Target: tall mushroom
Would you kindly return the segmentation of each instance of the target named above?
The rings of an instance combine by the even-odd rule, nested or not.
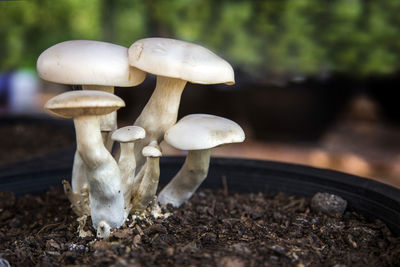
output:
[[[129,214],[131,207],[131,201],[133,186],[135,175],[136,163],[134,155],[134,150],[135,142],[144,138],[146,134],[144,129],[140,127],[136,126],[128,126],[115,130],[112,135],[112,140],[119,142],[121,151],[119,157],[118,164],[121,174],[121,178],[123,186],[123,190],[125,202],[125,210],[126,214]]]
[[[190,198],[207,176],[210,161],[211,149],[217,146],[230,143],[235,143],[244,141],[245,135],[241,127],[236,123],[228,119],[212,115],[204,114],[193,114],[184,117],[176,124],[165,133],[165,141],[174,147],[183,150],[188,150],[188,154],[182,167],[176,175],[159,194],[158,201],[161,204],[171,204],[175,207],[178,207]]]
[[[89,186],[90,213],[94,228],[96,228],[99,236],[104,236],[109,228],[117,228],[121,226],[126,218],[124,215],[124,200],[121,185],[120,172],[117,164],[112,156],[104,146],[100,130],[100,123],[99,116],[111,113],[126,105],[124,101],[115,95],[106,92],[96,91],[72,91],[64,93],[52,98],[45,104],[45,108],[55,114],[67,118],[73,118],[76,132],[77,146],[77,151],[85,164],[87,168],[87,178]]]
[[[104,42],[85,40],[73,40],[59,43],[42,52],[37,61],[37,70],[40,77],[45,80],[57,83],[73,85],[82,85],[82,89],[105,91],[110,93],[114,93],[114,87],[128,87],[140,84],[144,80],[146,73],[129,65],[128,60],[128,50],[126,47]],[[72,189],[74,193],[80,193],[86,184],[85,167],[77,152],[75,155],[72,179]],[[116,112],[110,112],[112,113],[100,116],[100,125],[104,141],[108,150],[111,150],[112,144],[110,133],[117,128]]]
[[[149,38],[140,40],[132,44],[128,51],[130,64],[135,67],[146,72],[157,75],[157,82],[156,87],[150,99],[133,125],[142,126],[146,131],[146,138],[140,141],[135,148],[135,155],[139,168],[144,162],[144,158],[141,154],[143,147],[155,140],[158,144],[162,141],[165,131],[171,127],[176,121],[181,95],[187,82],[202,84],[210,84],[225,83],[229,85],[234,84],[234,73],[230,64],[207,49],[198,45],[178,40],[163,38]]]

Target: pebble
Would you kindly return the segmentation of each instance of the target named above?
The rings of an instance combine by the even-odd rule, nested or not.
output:
[[[311,206],[314,211],[321,212],[327,215],[332,216],[342,216],[347,206],[347,201],[342,198],[339,196],[333,194],[325,193],[316,193],[313,197],[311,201]]]

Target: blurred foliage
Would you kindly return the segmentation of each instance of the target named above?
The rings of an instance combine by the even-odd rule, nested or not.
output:
[[[400,69],[400,0],[369,1],[355,0],[316,1],[312,0],[250,1],[176,0],[172,1],[154,0],[143,1],[139,0],[45,0],[27,1],[0,1],[0,69],[5,70],[17,67],[32,67],[41,51],[58,42],[73,39],[88,39],[110,41],[127,47],[137,39],[153,36],[161,36],[181,39],[202,44],[231,61],[234,65],[245,70],[262,76],[266,74],[281,75],[317,75],[324,72],[334,72],[362,76],[394,73]]]

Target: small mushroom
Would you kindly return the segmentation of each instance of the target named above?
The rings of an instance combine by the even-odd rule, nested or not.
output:
[[[144,129],[140,127],[136,126],[128,126],[115,130],[112,135],[112,140],[119,142],[121,150],[119,159],[118,164],[121,174],[121,178],[123,187],[125,203],[126,213],[129,213],[131,200],[132,188],[134,181],[135,175],[136,163],[134,155],[134,150],[135,142],[144,138],[146,134]]]
[[[107,229],[107,227],[116,228],[120,227],[126,219],[124,215],[124,200],[121,185],[120,172],[117,164],[112,156],[104,146],[100,130],[100,125],[99,116],[113,112],[126,105],[124,101],[115,95],[106,92],[96,91],[71,91],[59,95],[51,99],[45,104],[45,108],[55,114],[67,118],[73,118],[76,132],[77,146],[77,151],[87,167],[87,176],[89,187],[90,213],[95,230],[102,221],[102,229]]]
[[[146,157],[146,161],[145,168],[137,175],[141,178],[136,179],[140,183],[138,187],[134,192],[133,203],[133,209],[135,213],[139,213],[144,211],[149,205],[154,198],[157,190],[159,179],[160,172],[159,163],[159,159],[162,155],[162,154],[158,145],[154,140],[148,146],[144,147],[142,152],[144,157]]]
[[[245,135],[241,127],[236,123],[228,119],[212,115],[202,114],[192,114],[183,118],[166,132],[164,138],[166,142],[177,149],[188,150],[188,154],[182,167],[176,175],[159,194],[158,201],[161,204],[171,204],[175,207],[178,207],[191,197],[206,177],[208,172],[211,152],[212,148],[225,144],[241,142],[245,140]]]
[[[157,75],[157,82],[156,87],[150,99],[133,125],[142,126],[146,131],[146,138],[137,143],[135,150],[135,155],[139,169],[144,163],[144,158],[141,154],[143,147],[153,141],[159,143],[162,141],[165,131],[175,124],[177,116],[181,95],[187,82],[202,84],[212,84],[225,83],[229,85],[234,84],[234,73],[230,64],[207,49],[201,46],[195,44],[177,40],[164,38],[149,38],[140,40],[132,44],[128,51],[130,64],[135,67],[146,72]]]
[[[59,43],[49,48],[42,52],[37,61],[37,72],[42,79],[52,82],[73,85],[82,85],[83,89],[105,91],[110,93],[114,93],[114,87],[128,87],[140,84],[144,79],[146,74],[142,71],[130,66],[128,62],[128,50],[126,47],[104,42],[85,40],[72,40]],[[86,168],[76,152],[74,161],[72,179],[72,189],[74,193],[80,193],[86,187]],[[100,116],[100,125],[103,139],[107,148],[110,152],[113,144],[109,134],[117,128],[116,115],[116,111],[111,113]]]

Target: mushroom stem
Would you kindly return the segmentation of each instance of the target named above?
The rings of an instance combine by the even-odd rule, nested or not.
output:
[[[72,174],[71,182],[72,184],[72,192],[77,194],[81,194],[82,189],[88,186],[87,184],[87,180],[86,173],[87,169],[85,164],[82,159],[78,151],[76,151],[74,157],[73,167]]]
[[[193,150],[189,151],[185,161],[183,165],[179,171],[175,176],[163,189],[160,193],[158,197],[158,202],[164,205],[171,204],[175,207],[179,207],[181,205],[191,197],[207,176],[210,162],[211,149],[206,149],[202,150]]]
[[[148,144],[153,141],[157,141],[158,144],[163,140],[164,132],[168,129],[176,122],[181,96],[187,82],[180,79],[157,76],[157,80],[156,87],[150,99],[137,119],[134,124],[136,126],[140,126],[146,130],[146,137],[138,142],[135,147],[135,155],[138,172],[143,165],[145,160],[142,154],[142,149]]]
[[[124,186],[131,185],[132,185],[134,177],[134,175],[136,167],[136,161],[133,153],[134,151],[135,144],[133,143],[121,143],[120,146],[121,150],[120,151],[120,155],[118,163],[119,167],[121,171],[121,179],[124,185]]]
[[[72,189],[73,193],[81,194],[81,190],[87,185],[86,171],[86,167],[80,156],[78,152],[76,151],[74,158],[72,173],[72,180],[71,178],[72,185]],[[110,129],[115,130],[117,127],[117,114],[114,110],[114,112],[104,115],[100,116],[100,127],[103,141],[108,151],[111,151],[113,144],[111,138],[112,130],[103,131],[102,129]],[[108,92],[114,94],[114,86],[86,85],[82,85],[82,90],[95,90]]]
[[[151,150],[151,155],[144,153],[146,157],[146,162],[144,171],[139,172],[139,174],[144,173],[139,186],[136,192],[134,192],[133,203],[132,207],[135,213],[139,213],[145,210],[149,205],[154,198],[158,187],[160,171],[159,164],[159,159],[161,155],[158,146],[154,141],[150,145],[145,147],[144,150],[148,149]]]
[[[121,226],[126,218],[124,215],[124,201],[121,189],[120,171],[117,164],[112,156],[104,146],[100,130],[99,116],[79,116],[74,118],[74,122],[76,131],[77,143],[77,150],[87,167],[87,178],[89,185],[89,189],[90,209],[93,225],[96,229],[100,222],[104,221],[113,228],[117,228]]]
[[[135,158],[133,153],[135,144],[133,143],[120,143],[120,155],[119,159],[118,164],[121,174],[121,179],[123,187],[123,191],[125,206],[125,213],[127,217],[131,209],[131,204],[132,188],[134,180],[135,175],[136,163]]]
[[[108,151],[111,151],[114,143],[112,139],[111,138],[112,132],[117,129],[117,112],[115,111],[108,114],[99,116],[100,118],[100,127],[104,144]],[[82,89],[85,90],[93,90],[102,91],[114,94],[115,91],[113,86],[90,85],[89,85],[82,85]]]

